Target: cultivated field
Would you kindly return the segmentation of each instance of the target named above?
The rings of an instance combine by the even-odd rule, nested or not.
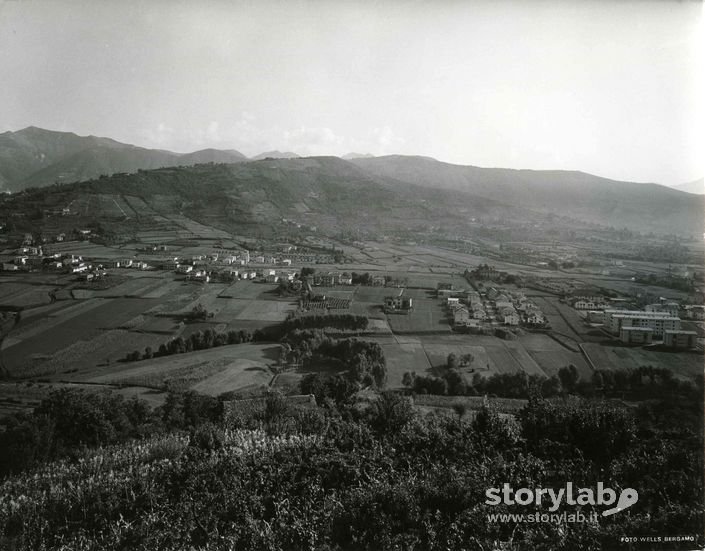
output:
[[[409,372],[415,372],[420,375],[425,374],[430,370],[431,365],[422,345],[420,340],[412,338],[400,338],[398,343],[386,339],[376,339],[381,345],[385,355],[387,367],[387,386],[391,388],[398,388],[402,386],[402,378],[404,373]]]
[[[5,366],[15,376],[37,376],[41,374],[54,373],[75,364],[71,367],[96,365],[101,362],[116,361],[126,353],[126,347],[142,349],[146,345],[157,346],[163,338],[124,331],[120,333],[121,337],[109,340],[115,345],[107,346],[101,340],[93,341],[104,333],[109,333],[134,320],[145,308],[149,308],[149,301],[137,299],[117,299],[111,300],[93,299],[87,304],[61,310],[48,317],[36,319],[26,325],[20,324],[7,338],[2,353]]]
[[[249,344],[229,345],[202,351],[168,356],[113,366],[99,375],[82,377],[86,382],[116,384],[163,389],[167,388],[192,389],[212,395],[217,395],[225,392],[245,390],[257,386],[268,384],[273,375],[269,367],[277,362],[280,348],[277,344]]]
[[[0,297],[0,307],[11,309],[21,309],[48,304],[52,302],[49,293],[55,287],[45,286],[19,285],[13,291]],[[2,282],[3,286],[6,283]]]
[[[250,320],[272,322],[279,322],[284,321],[289,313],[295,311],[297,306],[296,303],[274,301],[258,300],[252,300],[235,318],[239,320]]]
[[[474,358],[472,364],[459,369],[469,381],[475,373],[487,377],[500,373],[509,373],[524,372],[548,377],[557,373],[558,369],[572,363],[579,369],[581,376],[590,377],[591,371],[580,354],[567,351],[557,343],[545,335],[529,335],[513,341],[505,341],[491,336],[461,335],[395,335],[390,337],[384,336],[376,336],[371,338],[382,346],[386,357],[388,376],[388,387],[393,388],[400,388],[404,372],[415,372],[419,375],[429,375],[437,373],[439,369],[446,365],[448,355],[453,352],[459,359],[466,354],[472,354]]]
[[[604,346],[592,343],[582,345],[597,369],[605,369],[616,370],[646,366],[663,367],[668,369],[681,378],[688,379],[703,375],[703,356],[697,353],[656,351],[637,347]]]

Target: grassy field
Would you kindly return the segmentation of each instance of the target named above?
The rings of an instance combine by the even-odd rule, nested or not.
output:
[[[383,287],[361,286],[356,287],[354,297],[356,301],[366,302],[371,303],[382,304],[385,296],[392,294],[393,290]]]
[[[209,394],[215,395],[230,391],[242,390],[265,384],[271,380],[272,374],[268,366],[275,364],[279,356],[279,346],[270,344],[240,344],[220,347],[198,352],[174,355],[107,367],[92,376],[82,375],[81,379],[93,383],[124,384],[132,386],[163,388],[170,386],[182,389],[190,388]]]
[[[219,309],[212,320],[227,323],[237,318],[241,314],[254,300],[245,299],[223,298],[221,297],[218,303]]]
[[[411,339],[405,339],[398,344],[393,342],[380,342],[385,355],[387,367],[387,386],[391,388],[398,388],[402,386],[402,378],[404,373],[409,372],[415,372],[420,375],[428,372],[432,367],[420,341]]]
[[[689,352],[673,352],[657,351],[636,347],[605,346],[593,343],[583,344],[584,348],[597,369],[605,369],[616,370],[646,366],[663,367],[670,370],[679,377],[687,379],[703,374],[703,355]]]
[[[559,367],[574,363],[585,376],[591,373],[587,365],[579,354],[572,355],[558,344],[544,335],[532,335],[526,344],[523,340],[505,341],[494,337],[461,335],[426,335],[418,336],[396,335],[392,337],[382,336],[371,338],[382,346],[386,357],[388,376],[388,387],[393,388],[400,388],[404,372],[415,372],[419,375],[429,375],[437,373],[446,364],[448,355],[453,352],[459,358],[468,353],[473,355],[474,359],[470,365],[459,369],[469,381],[476,372],[485,377],[500,373],[512,373],[524,371],[528,374],[549,376],[555,373]],[[555,356],[558,360],[550,360]]]
[[[223,389],[247,391],[259,388],[268,384],[272,378],[272,373],[270,369],[261,362],[247,359],[236,359],[228,364],[224,369],[219,371],[213,375],[192,386],[191,389],[200,393],[216,396],[224,392]]]
[[[98,335],[101,331],[114,329],[150,308],[154,301],[147,299],[113,299],[92,303],[90,307],[77,313],[73,312],[64,317],[61,311],[48,322],[43,324],[38,320],[38,325],[23,334],[21,324],[8,337],[15,340],[2,351],[5,366],[15,375],[22,376],[24,368],[36,365],[38,359],[43,360],[49,356],[81,340],[89,340]],[[93,352],[102,356],[102,351],[98,349]]]
[[[446,309],[439,300],[435,298],[431,298],[431,293],[427,291],[418,289],[407,289],[403,295],[413,297],[413,310],[408,314],[388,314],[387,316],[390,326],[394,332],[408,333],[419,332],[450,332],[450,326]]]
[[[100,299],[91,299],[84,301],[63,301],[34,309],[27,310],[22,312],[20,322],[3,341],[3,350],[47,331],[73,318],[85,314],[105,303]]]
[[[285,320],[289,312],[295,311],[297,306],[296,303],[260,300],[253,300],[235,318],[239,320],[251,320],[271,322],[280,322]]]
[[[561,368],[572,364],[576,366],[580,375],[581,379],[590,380],[592,376],[592,371],[582,355],[564,349],[547,351],[543,350],[533,350],[528,352],[531,356],[541,367],[547,376],[556,375]]]
[[[549,297],[533,297],[533,301],[541,310],[549,322],[551,330],[578,342],[582,341],[582,337],[573,327],[577,323],[572,323],[574,320],[572,313],[568,319],[572,322],[569,324],[561,314],[567,315],[563,310],[564,305],[559,304],[557,300]]]
[[[165,317],[159,317],[147,315],[143,315],[144,322],[134,328],[134,331],[146,333],[152,333],[170,336],[177,336],[183,329],[185,325],[184,322],[174,320],[173,318]]]
[[[49,293],[54,287],[46,286],[40,286],[26,285],[0,298],[0,306],[13,309],[20,309],[49,304],[51,301]]]
[[[128,351],[136,350],[142,353],[147,346],[156,350],[164,338],[160,335],[130,332],[126,330],[114,329],[106,331],[102,331],[89,338],[78,340],[53,354],[44,356],[40,354],[32,356],[31,365],[26,364],[22,372],[24,376],[41,377],[50,375],[62,378],[69,373],[90,374],[96,370],[113,365],[119,365]]]
[[[21,280],[4,276],[0,280],[0,300],[4,301],[7,297],[24,292],[31,288],[29,284],[21,282]]]
[[[286,394],[297,394],[300,392],[298,384],[304,376],[304,373],[296,372],[287,372],[279,374],[275,379],[273,387],[278,389]]]
[[[221,291],[221,294],[225,297],[240,299],[255,299],[260,297],[264,293],[271,292],[277,288],[277,284],[271,284],[255,282],[247,280],[241,280],[229,286]]]

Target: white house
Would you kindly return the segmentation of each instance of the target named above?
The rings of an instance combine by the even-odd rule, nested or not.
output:
[[[454,310],[453,315],[454,326],[466,326],[470,320],[470,316],[469,311],[465,308],[461,307]]]
[[[514,326],[519,325],[520,321],[519,315],[514,311],[503,315],[504,323],[506,325]]]

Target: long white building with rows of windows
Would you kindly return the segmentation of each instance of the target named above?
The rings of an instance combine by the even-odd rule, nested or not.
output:
[[[660,337],[664,335],[664,331],[675,331],[680,329],[681,318],[673,316],[667,312],[650,312],[631,310],[604,310],[604,327],[617,336],[623,327],[644,328],[649,328],[653,330],[653,337]]]

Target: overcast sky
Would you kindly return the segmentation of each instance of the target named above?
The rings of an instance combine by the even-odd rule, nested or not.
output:
[[[546,2],[414,1],[223,2],[126,1],[0,0],[0,131],[33,126],[111,137],[129,143],[184,152],[208,147],[237,149],[250,156],[274,148],[304,155],[357,153],[426,155],[454,163],[518,168],[575,169],[617,179],[677,184],[703,176],[703,27],[701,2],[551,1]]]

